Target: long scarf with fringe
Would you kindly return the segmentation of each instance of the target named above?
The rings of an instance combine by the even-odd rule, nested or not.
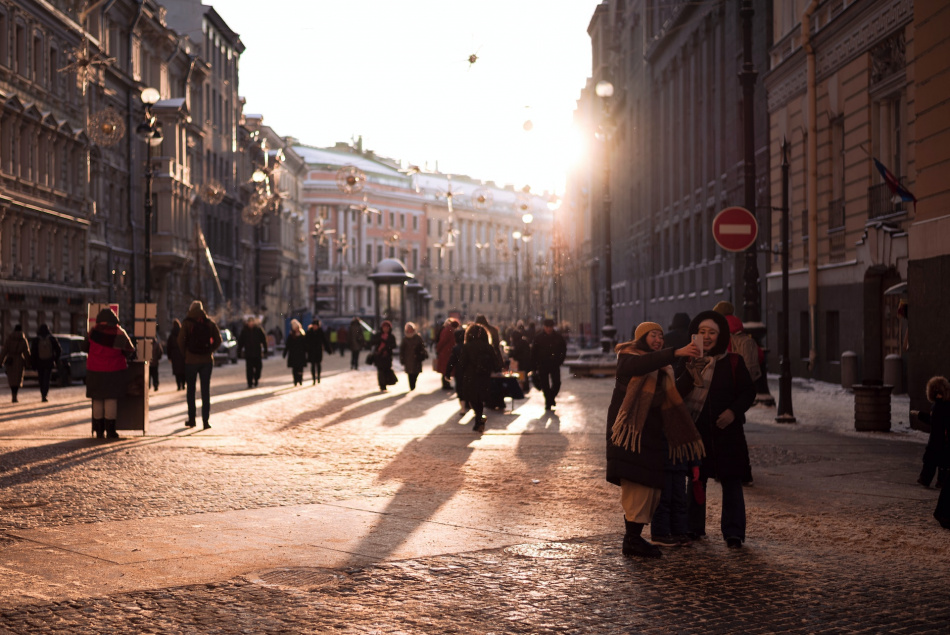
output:
[[[668,365],[645,375],[632,377],[628,383],[623,400],[611,430],[611,440],[613,444],[639,454],[644,426],[659,383],[660,371],[664,374],[666,381],[660,403],[662,425],[669,447],[670,458],[675,462],[700,459],[706,454],[700,435],[675,386],[672,367]],[[619,354],[643,355],[647,353],[635,347],[632,341],[618,345],[615,350]]]
[[[698,419],[704,407],[715,368],[717,362],[724,358],[728,353],[723,353],[717,356],[698,358],[687,362],[686,368],[694,380],[694,386],[692,390],[687,396],[685,402],[686,408],[694,422]]]

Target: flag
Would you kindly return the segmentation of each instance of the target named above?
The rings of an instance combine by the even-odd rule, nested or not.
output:
[[[877,169],[893,194],[899,197],[903,202],[912,201],[915,205],[917,201],[915,196],[901,184],[897,178],[879,161],[875,158],[873,160]]]

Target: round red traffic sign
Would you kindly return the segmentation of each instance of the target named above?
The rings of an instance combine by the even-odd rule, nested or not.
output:
[[[757,236],[757,221],[753,214],[743,207],[728,207],[719,212],[714,219],[712,228],[714,239],[723,249],[735,252],[744,251],[754,244]]]

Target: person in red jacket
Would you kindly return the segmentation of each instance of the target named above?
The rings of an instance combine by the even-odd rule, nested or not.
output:
[[[96,324],[87,334],[88,358],[87,356],[86,397],[92,399],[93,429],[98,439],[119,437],[116,431],[116,418],[118,399],[126,394],[129,378],[127,357],[135,351],[130,339],[118,322],[118,318],[111,308],[103,308],[96,317]]]

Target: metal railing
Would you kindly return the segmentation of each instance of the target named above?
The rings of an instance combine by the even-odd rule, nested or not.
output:
[[[906,212],[907,208],[905,202],[901,200],[899,196],[893,194],[886,183],[882,183],[868,188],[868,218],[871,220]],[[905,177],[899,177],[898,181],[902,186],[905,185]]]

